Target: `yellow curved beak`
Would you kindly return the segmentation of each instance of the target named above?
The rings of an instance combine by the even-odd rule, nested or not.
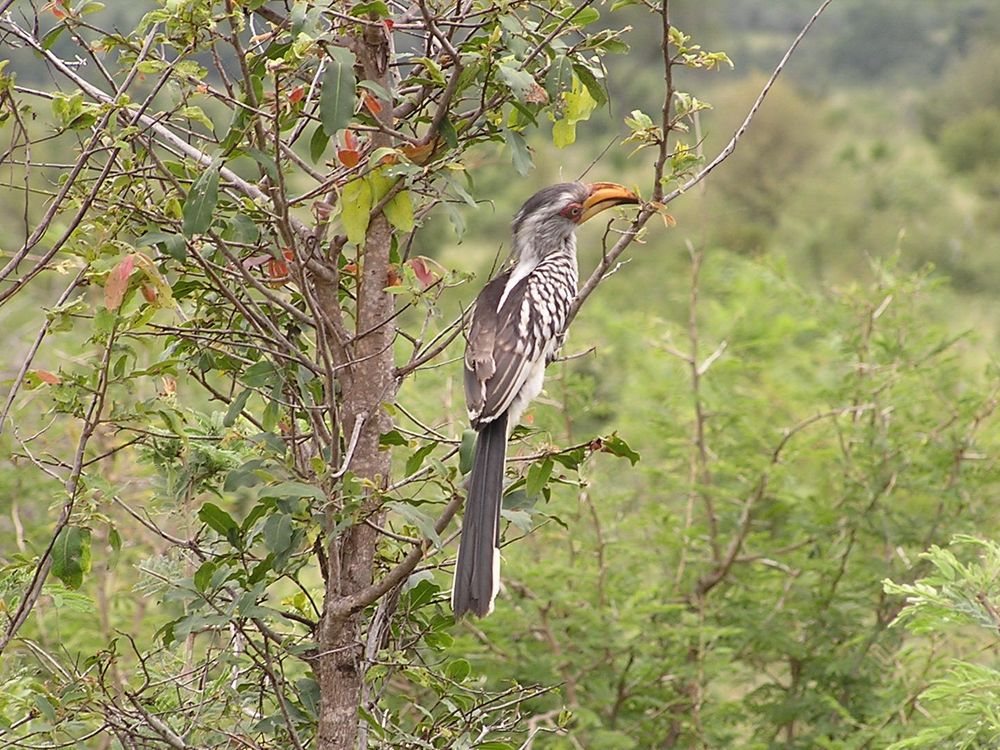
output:
[[[607,209],[618,205],[629,204],[639,204],[639,198],[634,192],[618,184],[609,182],[596,182],[589,185],[590,193],[583,203],[583,213],[580,219],[580,224],[586,221]]]

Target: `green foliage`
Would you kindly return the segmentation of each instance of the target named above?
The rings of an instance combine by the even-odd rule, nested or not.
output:
[[[332,57],[326,69],[320,102],[320,112],[323,131],[327,136],[332,137],[339,131],[348,126],[354,113],[356,80],[354,74],[355,55],[349,51],[336,46],[332,52]]]
[[[995,647],[1000,629],[1000,612],[996,609],[1000,595],[1000,543],[967,535],[957,535],[946,549],[935,545],[920,556],[932,572],[911,583],[895,583],[886,579],[884,587],[887,594],[905,597],[905,603],[893,624],[904,626],[915,633],[940,636],[966,625],[981,627],[991,653]],[[891,745],[889,750],[903,750],[907,748],[977,748],[994,746],[1000,739],[1000,715],[997,711],[996,697],[1000,691],[1000,672],[995,665],[958,659],[949,661],[943,674],[934,678],[919,695],[920,717],[909,736]],[[976,652],[983,653],[982,638],[970,638],[967,642],[975,647]]]
[[[950,123],[941,132],[939,148],[946,163],[957,172],[968,173],[972,172],[995,173],[1000,163],[1000,109],[981,109],[970,113],[966,113],[962,120]]]
[[[910,277],[889,266],[872,269],[877,281],[818,295],[799,286],[780,269],[715,250],[706,254],[699,283],[697,385],[690,380],[690,332],[684,325],[614,308],[613,291],[581,321],[575,334],[614,350],[597,364],[615,389],[595,392],[595,383],[566,384],[566,414],[585,414],[587,403],[610,404],[608,419],[643,455],[634,473],[600,460],[588,464],[584,486],[557,484],[545,513],[559,518],[505,551],[508,586],[493,616],[482,625],[490,647],[468,637],[463,642],[476,667],[526,683],[563,684],[561,696],[536,702],[540,716],[566,704],[574,718],[546,747],[646,747],[674,735],[679,746],[768,748],[777,736],[787,748],[885,746],[909,733],[909,720],[901,712],[923,688],[915,671],[924,663],[898,628],[885,628],[897,609],[877,585],[886,575],[910,575],[929,539],[993,526],[990,503],[996,477],[976,457],[994,455],[1000,435],[994,422],[993,373],[986,382],[962,365],[954,336],[933,324],[941,291],[922,274]],[[657,281],[668,306],[686,298],[685,273]],[[561,435],[563,421],[554,415],[543,424]]]

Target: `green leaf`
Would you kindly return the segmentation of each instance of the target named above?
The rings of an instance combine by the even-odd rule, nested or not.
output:
[[[459,244],[460,245],[466,231],[466,224],[465,219],[460,209],[453,203],[445,203],[445,208]]]
[[[159,245],[170,256],[179,261],[184,261],[187,255],[186,242],[182,235],[160,232],[148,232],[136,240],[136,247],[153,246]]]
[[[342,207],[341,219],[349,241],[359,246],[363,246],[369,222],[372,203],[372,193],[371,186],[367,180],[359,178],[347,183],[343,188],[341,197]]]
[[[258,241],[260,234],[258,227],[252,219],[244,214],[236,214],[227,220],[226,228],[222,235],[224,239],[244,244],[254,244]]]
[[[108,542],[112,550],[111,556],[108,561],[108,568],[110,569],[115,567],[119,559],[122,547],[122,539],[120,533],[113,527],[109,529]]]
[[[197,179],[192,186],[183,205],[183,217],[182,230],[185,236],[190,238],[196,234],[203,233],[208,229],[211,224],[218,199],[219,173],[219,166],[214,161]]]
[[[253,388],[257,388],[276,385],[281,379],[281,374],[275,365],[269,360],[262,360],[249,367],[243,374],[241,378],[244,383]]]
[[[235,521],[228,513],[212,503],[205,503],[199,511],[198,514],[199,519],[219,534],[228,538],[231,532],[237,531],[238,527]]]
[[[575,125],[571,123],[565,118],[556,121],[553,125],[553,129],[552,133],[553,143],[557,148],[563,148],[574,143],[576,135],[576,130]]]
[[[532,527],[531,514],[524,510],[503,508],[501,512],[501,516],[506,519],[521,531],[527,533],[531,531]]]
[[[407,596],[409,606],[414,609],[418,608],[430,602],[435,594],[436,594],[442,589],[433,579],[433,575],[427,575],[429,571],[421,571],[408,577],[403,589]]]
[[[640,455],[635,451],[621,438],[616,435],[611,436],[603,439],[601,450],[616,456],[627,458],[633,466],[640,460]]]
[[[401,446],[409,445],[407,439],[400,433],[396,430],[391,430],[390,432],[380,435],[379,442],[380,447]]]
[[[246,388],[232,400],[223,421],[224,426],[228,427],[232,427],[240,415],[252,393],[252,389]]]
[[[413,453],[408,459],[405,466],[405,475],[408,476],[419,470],[424,460],[433,450],[437,444],[432,442],[422,446]]]
[[[525,490],[528,497],[534,497],[538,495],[546,484],[551,476],[554,464],[552,458],[548,457],[542,461],[534,464],[529,468],[526,479]]]
[[[429,540],[436,546],[440,546],[441,540],[439,535],[434,525],[434,520],[428,515],[411,505],[401,502],[387,502],[384,507],[394,511],[404,518],[405,521],[418,529],[425,538]]]
[[[53,544],[51,573],[62,581],[65,586],[70,589],[77,589],[82,585],[83,577],[91,568],[91,533],[89,529],[72,526],[65,526],[60,532]]]
[[[454,643],[454,639],[450,634],[443,632],[429,632],[424,635],[424,641],[427,646],[434,650],[443,650],[451,647]]]
[[[450,661],[445,668],[445,675],[450,679],[456,682],[463,682],[471,673],[471,665],[466,659],[461,658]]]
[[[459,143],[458,140],[458,134],[454,126],[448,117],[445,117],[441,122],[440,129],[440,133],[446,144],[451,148],[457,148]]]
[[[59,24],[54,27],[43,37],[41,45],[44,50],[49,50],[55,43],[66,29],[65,24]]]
[[[195,587],[198,591],[203,592],[207,590],[214,574],[218,566],[214,561],[208,560],[201,565],[195,573],[193,579]]]
[[[287,514],[279,513],[270,516],[264,524],[264,538],[266,547],[271,551],[280,556],[289,549],[292,539],[292,518]]]
[[[597,106],[602,106],[607,103],[608,99],[603,85],[592,70],[582,63],[577,63],[572,66],[574,71],[595,101],[597,102]]]
[[[478,434],[474,429],[466,429],[463,433],[459,453],[459,469],[461,474],[467,474],[472,469],[476,441]]]
[[[178,115],[189,120],[200,123],[206,127],[209,131],[214,132],[214,124],[199,106],[190,106],[182,108],[178,111]]]
[[[315,129],[309,144],[310,157],[313,163],[319,163],[329,142],[329,137],[324,131],[322,124]]]
[[[277,164],[273,157],[266,153],[256,148],[246,148],[245,153],[256,161],[263,170],[265,174],[273,183],[277,183],[279,179]]]
[[[511,89],[518,99],[524,102],[531,101],[534,93],[539,87],[534,78],[530,73],[507,65],[500,65],[498,69],[500,77]]]
[[[322,501],[327,499],[326,495],[323,490],[316,486],[300,482],[290,481],[263,488],[260,492],[260,497],[265,498],[273,498],[277,499],[284,498],[311,498]]]
[[[572,65],[569,60],[565,55],[559,55],[552,64],[546,77],[546,89],[552,101],[558,101],[559,97],[565,92],[572,90],[574,79]]]
[[[389,18],[391,14],[385,0],[370,0],[370,1],[357,4],[350,9],[350,13],[355,16],[370,15],[381,18]]]
[[[576,138],[576,126],[579,122],[588,120],[598,103],[590,94],[588,90],[578,79],[574,79],[572,90],[562,94],[565,104],[562,118],[556,121],[553,126],[553,143],[559,148],[563,148],[574,143]]]
[[[408,191],[404,190],[398,193],[385,205],[384,210],[386,218],[393,226],[402,231],[407,232],[412,231],[415,225],[413,208],[411,198]]]
[[[514,131],[504,129],[503,133],[507,144],[510,148],[512,153],[512,162],[516,170],[520,175],[525,176],[530,172],[534,165],[526,142],[522,135]]]
[[[563,13],[564,17],[568,17],[572,14],[572,23],[577,26],[585,26],[593,23],[600,19],[600,14],[598,10],[592,7],[586,7],[574,14],[572,7]]]
[[[340,130],[347,127],[354,113],[356,80],[354,72],[355,54],[342,47],[332,47],[330,51],[331,57],[326,70],[320,98],[320,118],[326,135],[332,137]]]

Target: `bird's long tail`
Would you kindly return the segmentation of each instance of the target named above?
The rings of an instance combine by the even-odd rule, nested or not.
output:
[[[494,600],[499,588],[499,528],[507,435],[507,413],[485,425],[479,432],[476,443],[473,467],[470,475],[452,596],[452,608],[457,619],[469,611],[481,618],[492,612]]]

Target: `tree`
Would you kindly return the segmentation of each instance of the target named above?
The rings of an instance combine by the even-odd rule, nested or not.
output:
[[[14,70],[2,70],[2,116],[23,180],[24,241],[0,270],[0,305],[37,327],[0,416],[17,462],[31,469],[36,491],[54,493],[58,515],[41,548],[7,559],[2,586],[7,617],[0,642],[49,671],[42,684],[15,668],[7,705],[26,711],[9,729],[54,744],[116,741],[121,747],[249,747],[460,746],[510,736],[531,688],[492,693],[471,685],[467,661],[429,663],[452,623],[440,607],[446,529],[459,508],[470,443],[413,421],[398,396],[402,382],[438,362],[462,332],[462,317],[443,319],[439,301],[467,278],[413,252],[422,221],[440,208],[460,227],[469,196],[470,155],[503,143],[522,175],[532,167],[525,135],[550,120],[556,146],[573,144],[577,125],[608,98],[600,58],[626,49],[624,29],[601,28],[593,0],[536,5],[427,2],[412,4],[172,0],[145,14],[131,32],[100,26],[101,3],[57,1],[0,22],[5,43],[31,52],[65,90],[47,92],[19,84]],[[655,117],[632,111],[627,141],[654,154],[644,207],[626,226],[610,227],[603,259],[581,289],[573,315],[650,221],[730,155],[788,57],[830,0],[825,1],[792,45],[726,150],[702,167],[687,126],[705,105],[673,86],[674,67],[714,68],[728,59],[703,50],[671,24],[667,0],[643,6],[660,28],[664,85],[662,111]],[[110,567],[120,554],[132,556],[140,575],[127,582],[162,603],[155,611],[133,610],[156,625],[155,636],[113,628],[105,604],[97,635],[88,627],[66,638],[87,643],[90,657],[79,663],[23,634],[41,597],[71,607],[96,561]],[[520,470],[510,492],[546,493],[554,462],[574,473],[595,449],[630,457],[628,444],[613,437],[549,451]],[[426,696],[417,707],[398,697],[399,680]]]

